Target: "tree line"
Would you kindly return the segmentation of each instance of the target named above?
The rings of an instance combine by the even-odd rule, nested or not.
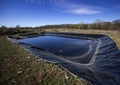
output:
[[[115,20],[111,22],[105,21],[97,20],[93,23],[89,24],[82,23],[76,24],[70,24],[56,25],[49,25],[41,27],[42,28],[54,28],[52,29],[56,28],[60,29],[63,28],[76,29],[91,29],[104,30],[120,30],[120,19],[116,20]]]
[[[107,21],[97,20],[93,23],[87,24],[83,23],[75,24],[68,24],[54,25],[39,26],[37,27],[22,27],[19,25],[18,25],[15,27],[9,28],[11,27],[1,26],[0,29],[0,35],[9,34],[15,34],[20,33],[33,32],[35,30],[39,30],[39,31],[43,29],[67,29],[65,28],[70,29],[90,29],[105,30],[116,30],[120,31],[120,19],[116,19],[118,20],[115,20],[111,22]]]

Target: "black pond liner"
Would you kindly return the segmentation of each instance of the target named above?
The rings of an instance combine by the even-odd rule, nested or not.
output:
[[[59,64],[59,65],[73,75],[77,75],[79,77],[84,79],[88,81],[94,85],[120,85],[120,51],[113,40],[108,36],[104,35],[90,34],[83,34],[65,33],[42,33],[37,36],[24,39],[18,39],[20,40],[8,38],[10,41],[10,39],[18,44],[26,50],[35,55],[41,59],[48,62],[55,63]]]

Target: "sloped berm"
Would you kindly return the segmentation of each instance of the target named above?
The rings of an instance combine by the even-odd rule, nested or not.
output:
[[[35,37],[34,34],[24,34],[24,38],[21,34],[22,38],[19,37],[19,39],[8,36],[8,39],[18,44],[26,50],[33,54],[34,55],[45,61],[58,64],[63,68],[73,75],[77,75],[77,76],[86,80],[90,82],[91,84],[96,85],[120,85],[120,51],[113,40],[108,36],[104,35],[90,34],[83,34],[65,33],[51,33],[49,32],[45,33],[35,34]]]

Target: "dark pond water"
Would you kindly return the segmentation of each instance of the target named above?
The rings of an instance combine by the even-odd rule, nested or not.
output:
[[[89,49],[90,51],[90,45],[94,42],[92,41],[87,39],[75,38],[65,37],[53,36],[49,36],[45,35],[47,36],[41,36],[32,38],[24,39],[20,40],[20,42],[31,45],[31,46],[42,49],[43,50],[47,51],[56,55],[70,57],[77,56],[81,56],[87,53],[88,53]]]
[[[120,85],[120,51],[113,40],[108,36],[102,35],[94,35],[74,34],[58,33],[54,34],[48,33],[44,34],[42,34],[38,37],[29,38],[25,39],[16,40],[20,45],[21,46],[26,49],[31,53],[39,57],[44,60],[58,63],[60,66],[69,72],[82,78],[87,80],[93,84],[94,85]]]

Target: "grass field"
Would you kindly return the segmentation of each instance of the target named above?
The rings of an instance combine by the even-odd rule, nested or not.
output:
[[[52,64],[42,61],[28,53],[29,52],[24,51],[24,49],[20,48],[18,45],[14,44],[7,40],[5,36],[0,36],[0,85],[88,85],[86,81],[82,80],[79,80],[78,77],[74,77],[70,75],[66,71],[62,69],[57,65]],[[105,34],[110,36],[110,37],[114,39],[120,49],[120,32],[118,31],[114,31],[96,30],[90,30],[72,29],[46,29],[43,31],[48,32],[66,32],[79,33],[96,34]],[[39,32],[38,30],[34,30],[34,32]]]

